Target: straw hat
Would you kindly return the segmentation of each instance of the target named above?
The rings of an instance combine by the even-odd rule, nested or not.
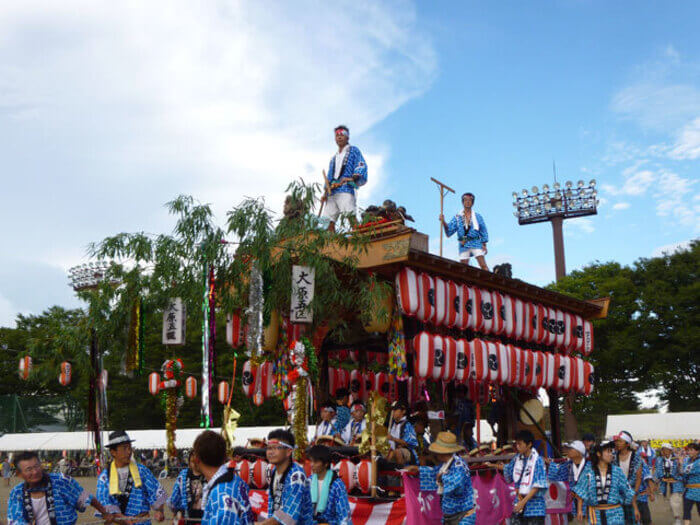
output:
[[[436,440],[430,444],[429,449],[432,452],[440,454],[449,454],[462,451],[464,447],[458,444],[456,436],[450,432],[444,431],[438,433]]]
[[[523,403],[523,407],[520,411],[519,418],[522,423],[526,425],[532,425],[542,420],[544,413],[544,409],[542,404],[537,398],[532,398]]]
[[[329,435],[321,435],[316,438],[316,443],[319,444],[326,442],[329,442],[338,445],[344,446],[345,442],[340,438]]]

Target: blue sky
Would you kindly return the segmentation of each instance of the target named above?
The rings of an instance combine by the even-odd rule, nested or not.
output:
[[[563,1],[538,3],[448,2],[251,2],[212,1],[198,6],[188,2],[111,3],[72,0],[49,6],[38,0],[0,5],[0,174],[3,202],[0,213],[4,241],[0,256],[0,325],[10,325],[18,312],[39,312],[53,304],[76,305],[64,275],[68,267],[83,262],[86,243],[120,231],[168,232],[172,224],[161,205],[182,192],[212,203],[220,218],[245,196],[264,195],[271,208],[279,209],[287,181],[300,176],[315,182],[333,152],[332,127],[342,121],[351,127],[351,140],[366,154],[371,182],[360,192],[361,205],[391,198],[406,206],[437,251],[439,200],[430,176],[477,195],[476,208],[485,217],[490,232],[489,263],[512,262],[515,276],[542,285],[554,279],[551,228],[545,224],[520,227],[512,214],[511,191],[551,182],[554,159],[561,180],[598,179],[601,203],[598,216],[568,221],[565,231],[568,270],[596,260],[628,263],[689,241],[700,234],[700,44],[696,28],[700,7],[695,3]],[[457,212],[458,197],[449,197],[446,213]],[[448,241],[446,255],[455,256],[455,245]]]

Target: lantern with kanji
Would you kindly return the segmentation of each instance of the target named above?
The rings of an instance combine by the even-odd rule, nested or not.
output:
[[[71,383],[72,375],[72,367],[71,363],[67,362],[61,362],[60,369],[59,382],[62,386],[66,386]]]

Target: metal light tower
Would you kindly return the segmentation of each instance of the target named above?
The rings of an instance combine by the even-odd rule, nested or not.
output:
[[[575,188],[571,181],[566,181],[564,189],[556,180],[555,170],[555,181],[551,189],[547,183],[543,185],[541,191],[535,185],[530,191],[523,189],[520,194],[513,192],[513,198],[514,214],[520,225],[539,223],[549,221],[552,225],[554,249],[556,281],[566,276],[564,243],[563,238],[563,219],[596,215],[598,202],[595,178],[586,186],[583,180],[579,180]],[[551,389],[549,393],[550,403],[550,415],[553,441],[559,446],[561,442],[559,426],[559,412],[558,393]],[[568,439],[575,439],[577,434],[575,419],[571,410],[573,403],[573,394],[570,394],[568,410],[565,410],[565,428]]]
[[[103,369],[102,358],[99,351],[95,327],[91,327],[90,357],[91,371],[89,385],[88,416],[88,431],[93,431],[96,453],[96,458],[101,458],[102,451],[100,420],[105,416],[106,408],[106,393],[104,389],[102,369]],[[73,267],[68,270],[69,285],[77,292],[96,290],[100,283],[108,279],[107,274],[110,264],[104,261],[100,261]],[[118,284],[118,281],[110,280],[110,284]]]

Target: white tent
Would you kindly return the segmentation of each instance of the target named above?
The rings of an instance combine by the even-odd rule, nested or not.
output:
[[[634,414],[626,415],[608,415],[605,435],[609,438],[624,430],[630,432],[634,439],[638,441],[645,439],[671,440],[700,439],[700,412],[670,412],[668,413]]]

